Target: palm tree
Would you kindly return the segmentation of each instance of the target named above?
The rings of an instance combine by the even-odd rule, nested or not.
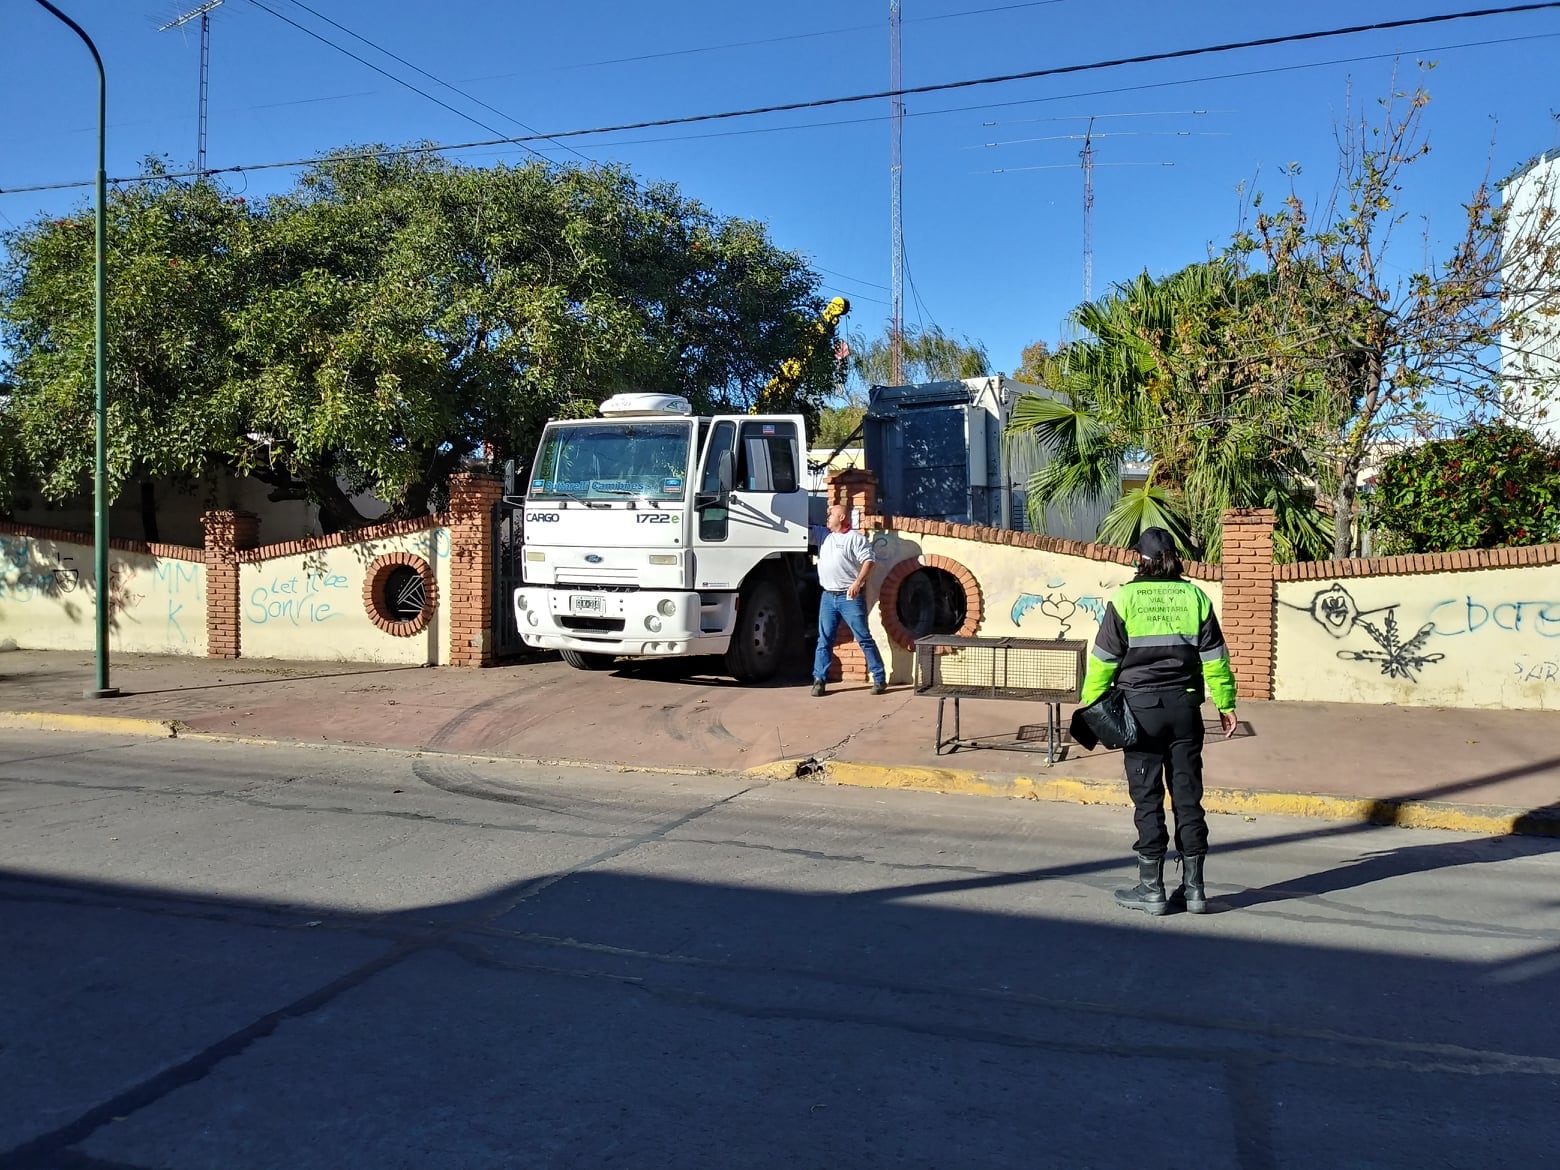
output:
[[[1145,274],[1076,309],[1074,319],[1084,337],[1050,359],[1061,366],[1045,370],[1050,396],[1030,395],[1016,401],[1007,429],[1007,441],[1047,458],[1028,483],[1030,522],[1038,528],[1046,507],[1114,500],[1097,534],[1103,542],[1129,546],[1146,526],[1167,528],[1187,554],[1214,561],[1220,557],[1220,516],[1228,507],[1272,507],[1278,515],[1277,541],[1281,557],[1323,556],[1331,544],[1330,523],[1315,508],[1305,487],[1311,469],[1300,446],[1285,437],[1296,432],[1290,416],[1310,398],[1303,388],[1276,388],[1249,376],[1230,354],[1241,298],[1263,294],[1259,283],[1218,261],[1191,266],[1159,281]],[[1149,464],[1144,485],[1120,491],[1120,468],[1128,458]]]

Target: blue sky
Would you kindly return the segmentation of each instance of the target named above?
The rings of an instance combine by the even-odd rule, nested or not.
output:
[[[1026,343],[1057,340],[1082,288],[1082,182],[1076,137],[1097,114],[1093,266],[1095,295],[1144,269],[1158,275],[1203,258],[1237,227],[1241,190],[1288,191],[1283,166],[1299,163],[1302,195],[1327,190],[1336,171],[1335,127],[1349,100],[1369,104],[1390,92],[1394,68],[1412,82],[1417,59],[1434,60],[1426,124],[1433,153],[1414,167],[1404,198],[1416,221],[1398,234],[1396,258],[1406,268],[1447,247],[1464,201],[1489,169],[1497,177],[1560,141],[1554,61],[1560,52],[1560,8],[908,97],[904,133],[904,220],[908,273],[906,319],[981,341],[997,369],[1012,371]],[[217,168],[301,159],[348,143],[469,142],[533,130],[561,131],[887,90],[888,0],[804,6],[688,0],[679,4],[503,4],[466,0],[418,4],[388,0],[229,0],[212,15],[207,166]],[[670,180],[720,213],[765,221],[778,244],[806,253],[833,292],[852,298],[851,330],[878,333],[890,316],[889,118],[882,100],[706,124],[571,138],[567,145],[594,161],[623,163],[647,180]],[[1474,8],[1473,4],[1316,0],[1305,6],[1069,0],[903,0],[903,83],[909,87]],[[30,0],[12,0],[0,13],[0,228],[63,212],[90,200],[90,189],[13,193],[17,187],[91,179],[95,156],[95,74],[76,36]],[[133,176],[148,153],[185,167],[195,160],[199,25],[157,32],[195,0],[54,0],[95,38],[109,71],[109,176]],[[276,168],[223,177],[234,192],[253,199],[287,187],[297,171]],[[284,16],[471,116],[461,117],[280,19]],[[513,146],[454,153],[469,164],[522,159],[526,150]],[[464,92],[464,97],[327,23],[321,15]],[[549,159],[580,161],[569,149],[537,143]]]

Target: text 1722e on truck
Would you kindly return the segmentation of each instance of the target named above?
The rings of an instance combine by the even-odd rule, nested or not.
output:
[[[580,669],[607,669],[616,657],[655,658],[723,654],[727,670],[740,681],[764,681],[808,638],[816,608],[817,573],[809,545],[810,523],[820,523],[823,499],[809,496],[804,479],[805,425],[800,415],[739,415],[694,418],[686,398],[660,394],[622,394],[601,404],[599,418],[551,421],[545,428],[524,496],[523,583],[513,596],[518,631],[527,646],[559,650],[567,662]]]

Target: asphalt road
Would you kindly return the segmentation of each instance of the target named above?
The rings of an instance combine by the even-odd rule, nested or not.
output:
[[[1151,919],[1114,907],[1109,892],[1126,878],[1131,819],[1123,810],[394,753],[0,732],[0,1169],[634,1167],[715,1168],[1240,1167],[1529,1167],[1554,1164],[1560,1050],[1560,840],[1469,836],[1297,820],[1216,818],[1209,876],[1215,914]]]

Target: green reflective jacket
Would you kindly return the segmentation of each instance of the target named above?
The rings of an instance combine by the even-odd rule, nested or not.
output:
[[[1112,683],[1128,691],[1189,690],[1211,698],[1220,712],[1234,711],[1236,703],[1235,683],[1222,633],[1210,600],[1200,588],[1185,579],[1139,579],[1122,586],[1106,607],[1088,665],[1081,701],[1087,705],[1102,696]]]

